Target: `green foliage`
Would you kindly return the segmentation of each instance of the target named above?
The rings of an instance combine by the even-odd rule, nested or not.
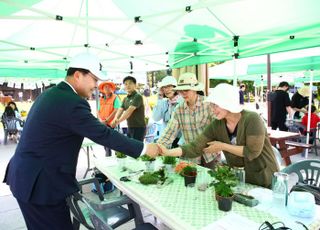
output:
[[[159,181],[161,185],[162,184],[163,184],[167,178],[165,175],[164,169],[160,169],[160,170],[153,172],[143,172],[145,173],[141,176],[139,178],[140,183],[145,184],[143,185],[153,184],[157,184]]]
[[[124,153],[116,151],[115,153],[117,158],[126,158],[127,157]]]
[[[196,176],[197,174],[197,170],[196,166],[189,165],[185,167],[184,167],[181,172],[182,175],[191,176]]]
[[[236,176],[234,172],[230,167],[226,165],[221,165],[223,166],[218,166],[213,170],[208,171],[208,172],[211,176],[215,178],[215,181],[211,184],[215,187],[215,191],[217,195],[224,197],[229,197],[233,195],[232,187],[236,186],[237,182],[237,180]]]
[[[153,184],[157,184],[158,180],[158,177],[151,172],[146,172],[141,176],[139,178],[140,183],[145,184],[143,185]]]
[[[174,165],[176,164],[176,157],[170,156],[164,156],[163,159],[163,164],[167,164]]]
[[[154,161],[155,159],[156,158],[151,158],[150,156],[145,154],[145,155],[140,156],[139,159],[141,159],[143,161]]]

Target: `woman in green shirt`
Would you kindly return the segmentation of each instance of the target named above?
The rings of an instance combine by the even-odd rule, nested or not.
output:
[[[215,118],[193,142],[174,149],[168,149],[160,145],[163,155],[191,157],[195,157],[199,156],[204,152],[207,154],[223,151],[228,165],[232,167],[244,167],[246,175],[246,182],[265,187],[270,187],[273,173],[279,171],[267,132],[265,125],[258,114],[254,112],[243,110],[242,106],[239,101],[239,93],[237,88],[225,83],[217,85],[213,90],[212,94],[205,100],[211,103]]]

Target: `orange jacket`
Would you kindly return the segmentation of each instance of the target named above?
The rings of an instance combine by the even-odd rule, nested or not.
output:
[[[108,116],[114,111],[114,102],[117,96],[118,95],[112,94],[111,97],[107,98],[100,98],[100,108],[98,114],[99,118],[103,121],[105,121]],[[106,123],[105,124],[110,126],[110,125],[114,118],[113,118]]]

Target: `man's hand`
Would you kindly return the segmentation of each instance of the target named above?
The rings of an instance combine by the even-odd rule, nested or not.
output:
[[[161,144],[157,144],[160,151],[160,154],[163,156],[168,156],[169,153],[167,148],[163,145]]]
[[[114,119],[111,124],[111,127],[116,127],[118,124],[119,120],[118,119]]]
[[[159,152],[162,156],[169,156],[180,157],[182,154],[182,149],[180,147],[172,149],[167,149],[164,145],[158,144]]]
[[[146,155],[148,155],[153,158],[154,158],[158,156],[160,152],[160,150],[157,144],[153,143],[149,143],[148,145],[147,143],[146,151]]]
[[[219,141],[213,141],[211,142],[206,143],[209,145],[208,147],[203,149],[203,152],[207,154],[210,154],[219,152],[223,150],[223,144],[225,144]]]

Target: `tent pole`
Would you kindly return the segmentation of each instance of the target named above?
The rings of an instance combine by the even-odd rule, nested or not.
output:
[[[236,64],[236,59],[234,56],[233,61],[233,68],[234,72],[233,79],[233,86],[235,86],[236,88],[237,84],[237,79]]]
[[[272,91],[271,86],[271,67],[270,54],[267,54],[267,83],[266,98],[268,98],[269,93]],[[270,127],[271,125],[271,103],[268,99],[267,102],[267,108],[268,114],[267,118],[268,118],[267,122],[267,126]]]
[[[310,143],[309,142],[310,136],[310,128],[311,116],[311,112],[312,96],[313,79],[314,72],[313,74],[313,70],[310,70],[310,78],[309,91],[309,95],[308,112],[308,116],[307,127],[307,131],[306,144]],[[305,158],[308,158],[308,149],[306,149],[305,152]],[[316,141],[315,138],[317,137],[313,137],[314,139],[314,141]]]

